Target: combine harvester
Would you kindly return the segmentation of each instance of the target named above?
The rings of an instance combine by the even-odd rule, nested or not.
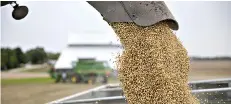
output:
[[[178,24],[165,4],[161,1],[131,1],[133,2],[125,1],[92,1],[87,3],[91,5],[98,11],[100,12],[106,21],[110,23],[113,22],[133,22],[141,26],[149,26],[161,21],[167,21],[169,26],[174,30],[178,30]],[[126,104],[126,99],[123,95],[123,92],[119,84],[108,84],[92,89],[79,93],[48,103],[49,104]],[[208,80],[194,81],[188,82],[192,89],[192,93],[201,101],[201,104],[231,104],[231,77],[226,79],[220,79]],[[28,12],[28,8],[24,6],[19,6],[16,2],[10,1],[1,1],[1,7],[12,3],[16,4],[13,11],[12,15],[14,19],[19,20],[25,17]]]
[[[73,66],[70,70],[56,70],[50,73],[52,77],[53,75],[54,77],[52,78],[56,79],[56,83],[60,82],[62,80],[63,82],[70,81],[73,83],[85,83],[94,84],[98,82],[101,83],[106,84],[108,81],[108,76],[111,76],[109,75],[112,71],[112,70],[109,66],[107,62],[103,61],[98,61],[94,59],[80,59],[77,61],[73,61],[72,67]],[[63,75],[64,73],[66,77],[63,77]]]

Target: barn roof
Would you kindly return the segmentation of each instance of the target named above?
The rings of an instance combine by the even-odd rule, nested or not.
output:
[[[111,44],[68,44],[68,47],[117,47],[122,48],[122,45],[120,44],[115,44],[109,43]]]
[[[55,65],[55,69],[71,69],[72,67],[72,63],[73,61],[77,61],[79,59],[93,58],[99,61],[107,61],[112,68],[115,68],[113,64],[117,55],[121,52],[122,48],[121,47],[117,47],[109,46],[110,45],[101,47],[103,46],[97,47],[99,46],[87,47],[89,46],[81,47],[69,47],[69,46],[64,49],[60,55],[58,60],[57,61]]]
[[[111,35],[109,34],[77,34],[69,33],[68,38],[68,43],[65,49],[61,52],[60,56],[55,65],[55,69],[70,69],[72,68],[72,64],[70,64],[74,61],[77,61],[77,59],[82,58],[95,58],[96,60],[103,61],[107,61],[112,68],[115,68],[113,64],[114,61],[117,54],[118,53],[122,50],[122,47],[119,41],[117,41],[117,39],[116,35],[112,34]]]

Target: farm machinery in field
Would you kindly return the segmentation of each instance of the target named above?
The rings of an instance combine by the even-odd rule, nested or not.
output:
[[[73,62],[72,64],[73,68],[71,69],[55,70],[53,67],[50,71],[50,74],[52,78],[54,78],[56,83],[61,82],[61,81],[64,82],[80,83],[87,83],[91,84],[98,83],[102,83],[104,84],[108,82],[108,77],[109,77],[112,70],[109,66],[107,62],[103,61],[97,61],[93,59],[81,59],[76,62]]]

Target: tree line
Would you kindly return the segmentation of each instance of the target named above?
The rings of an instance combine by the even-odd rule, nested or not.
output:
[[[198,57],[195,56],[190,57],[191,60],[231,60],[231,57],[227,56],[213,57],[202,57],[196,56]]]
[[[6,70],[23,66],[24,65],[27,63],[36,64],[41,64],[47,62],[49,60],[57,60],[60,54],[58,53],[46,52],[43,47],[37,47],[29,50],[24,53],[21,49],[20,47],[12,48],[14,49],[6,47],[8,48],[1,48],[1,70]]]

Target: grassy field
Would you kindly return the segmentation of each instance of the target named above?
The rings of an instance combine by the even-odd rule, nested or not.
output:
[[[31,84],[50,84],[55,82],[55,80],[51,78],[23,78],[21,79],[1,79],[1,85],[4,86],[12,86],[16,85]],[[117,79],[113,78],[109,78],[109,83],[118,83],[119,81]]]
[[[2,79],[1,82],[2,86],[13,85],[11,86],[15,85],[28,84],[33,84],[46,83],[50,83],[54,82],[54,80],[50,78],[25,78],[21,79]]]

